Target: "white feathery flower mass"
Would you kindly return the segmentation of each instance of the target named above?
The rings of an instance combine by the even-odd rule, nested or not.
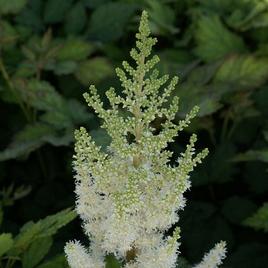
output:
[[[77,241],[73,241],[75,242],[68,242],[65,247],[65,253],[67,257],[68,262],[71,268],[105,268],[105,264],[103,260],[101,259],[93,259],[83,246]]]
[[[132,66],[124,61],[121,68],[117,68],[116,72],[123,88],[122,94],[116,95],[114,87],[105,92],[111,107],[106,110],[95,86],[90,86],[89,91],[84,96],[89,106],[93,108],[102,121],[102,126],[111,138],[111,142],[106,150],[96,145],[89,133],[83,127],[75,131],[75,152],[73,164],[75,173],[76,189],[76,210],[83,222],[83,229],[91,242],[88,251],[77,242],[71,242],[67,244],[65,250],[69,264],[73,268],[95,268],[104,267],[103,261],[107,254],[112,254],[122,262],[122,267],[129,268],[175,268],[178,251],[179,228],[175,228],[173,235],[166,238],[164,234],[178,221],[178,213],[185,205],[184,192],[190,188],[189,175],[208,153],[207,149],[195,154],[196,135],[192,135],[186,148],[172,167],[170,163],[172,152],[165,149],[183,129],[187,127],[198,112],[198,108],[194,107],[183,120],[174,123],[178,108],[178,98],[168,100],[179,79],[175,77],[170,80],[168,75],[161,76],[154,66],[160,59],[156,56],[150,57],[151,51],[157,40],[150,36],[147,13],[143,11],[137,36],[136,47],[131,50],[130,54],[136,64]],[[160,132],[156,134],[154,127],[154,120],[160,116],[163,120]]]
[[[222,260],[226,257],[226,244],[223,240],[222,242],[216,244],[214,248],[212,249],[207,253],[205,255],[201,263],[193,267],[196,268],[216,268],[220,265],[222,264]]]

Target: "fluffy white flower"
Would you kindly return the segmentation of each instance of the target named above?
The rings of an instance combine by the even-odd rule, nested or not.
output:
[[[205,255],[201,263],[193,267],[196,268],[217,268],[221,263],[222,265],[222,260],[225,258],[226,254],[226,244],[224,241],[220,241],[222,242],[216,244],[214,248],[212,249],[207,253]]]
[[[90,253],[88,253],[84,247],[77,241],[72,241],[74,242],[68,242],[65,247],[65,251],[67,258],[69,264],[71,268],[105,268],[105,264],[102,259],[95,259],[91,257]]]
[[[137,256],[129,265],[126,265],[127,268],[133,267],[142,268],[165,268],[169,267],[171,268],[176,267],[176,263],[179,244],[177,241],[179,237],[179,229],[175,229],[173,236],[169,237],[166,239],[163,238],[163,234],[161,232],[145,233],[136,240],[135,245],[138,251]]]

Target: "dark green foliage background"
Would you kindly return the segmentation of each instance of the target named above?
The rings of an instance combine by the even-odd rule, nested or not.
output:
[[[249,217],[268,200],[268,120],[268,2],[264,0],[138,0],[113,1],[107,0],[0,0],[0,146],[1,232],[17,234],[23,224],[31,220],[35,221],[74,205],[74,181],[72,172],[73,130],[80,125],[86,126],[99,145],[107,146],[109,139],[99,127],[99,121],[82,99],[82,94],[91,84],[95,84],[102,95],[111,84],[121,90],[113,69],[129,56],[128,51],[133,47],[141,10],[146,9],[149,13],[152,32],[159,40],[154,52],[160,55],[161,61],[159,65],[161,72],[180,76],[180,83],[174,94],[180,96],[181,103],[178,121],[194,105],[200,105],[200,113],[186,133],[180,135],[170,146],[174,153],[174,160],[183,149],[191,132],[196,132],[199,136],[198,148],[209,147],[210,153],[205,162],[192,173],[192,189],[187,194],[187,206],[181,214],[182,239],[181,252],[188,262],[193,264],[201,260],[204,253],[220,240],[227,240],[228,256],[222,267],[267,268],[268,258],[268,235],[262,230],[256,230],[244,224],[244,220]],[[66,266],[61,256],[65,242],[78,237],[87,243],[80,226],[80,221],[76,219],[65,227],[55,236],[53,245],[43,242],[48,249],[45,261],[57,257],[52,264],[27,264],[27,252],[22,262],[16,260],[14,267],[36,267],[45,268]],[[117,262],[109,255],[107,267],[118,267]],[[185,259],[179,259],[177,267],[188,267]],[[159,127],[161,122],[156,121],[154,126]],[[2,265],[8,265],[3,258]]]

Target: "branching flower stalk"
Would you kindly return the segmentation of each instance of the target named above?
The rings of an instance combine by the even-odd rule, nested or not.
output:
[[[177,165],[171,166],[168,162],[173,153],[164,149],[180,131],[187,127],[198,111],[197,107],[193,108],[186,117],[177,124],[173,123],[178,109],[178,97],[173,99],[169,108],[165,108],[169,98],[178,81],[177,77],[172,78],[168,84],[169,75],[160,76],[158,71],[153,67],[160,61],[157,56],[149,57],[153,46],[157,40],[151,37],[148,22],[147,13],[143,11],[135,48],[131,50],[130,54],[137,66],[133,67],[126,61],[122,63],[123,69],[117,67],[116,72],[121,82],[124,96],[117,95],[114,88],[110,88],[106,94],[112,107],[105,109],[95,87],[91,86],[89,92],[84,94],[85,99],[103,121],[102,126],[112,138],[108,152],[105,152],[98,147],[84,128],[80,128],[75,133],[76,140],[74,162],[77,201],[76,208],[83,221],[83,227],[91,242],[89,250],[76,241],[67,243],[65,250],[69,264],[73,268],[105,268],[105,263],[104,259],[106,254],[114,254],[122,263],[122,267],[129,268],[171,268],[176,266],[180,234],[179,227],[175,228],[172,236],[165,237],[164,233],[172,227],[179,219],[177,212],[185,206],[184,192],[190,187],[189,174],[194,168],[208,153],[208,149],[196,154],[195,149],[196,135],[192,135],[184,153],[178,158]],[[201,263],[194,267],[218,267],[225,254],[225,244],[221,241],[211,252],[206,255]],[[165,119],[160,133],[156,135],[151,123],[158,117]]]

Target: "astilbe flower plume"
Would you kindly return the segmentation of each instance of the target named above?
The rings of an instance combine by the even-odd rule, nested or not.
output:
[[[76,143],[75,148],[74,165],[76,184],[76,209],[83,221],[83,227],[91,242],[89,250],[76,241],[67,243],[65,250],[69,264],[73,268],[105,268],[105,255],[114,254],[122,263],[122,267],[129,268],[170,268],[175,267],[178,252],[180,232],[179,227],[175,228],[172,236],[165,237],[164,233],[178,221],[178,210],[183,208],[185,204],[183,194],[190,187],[189,174],[193,169],[208,153],[208,149],[196,154],[194,146],[197,139],[196,135],[192,135],[184,153],[177,159],[177,165],[171,166],[168,160],[173,154],[165,149],[177,134],[189,125],[191,119],[196,115],[198,108],[194,107],[184,119],[175,124],[174,119],[178,109],[178,98],[174,98],[167,109],[169,97],[177,84],[178,78],[174,77],[169,81],[169,75],[160,76],[158,71],[153,67],[160,61],[157,56],[150,57],[151,51],[157,40],[151,37],[148,22],[147,13],[143,11],[135,48],[131,50],[130,54],[136,64],[134,68],[124,60],[122,69],[117,67],[116,72],[121,82],[122,88],[122,96],[116,94],[114,87],[105,92],[110,104],[110,109],[105,109],[95,87],[91,86],[89,90],[84,96],[89,106],[93,108],[102,120],[102,125],[112,139],[106,153],[98,147],[85,129],[81,128],[75,132]],[[218,267],[225,252],[225,246],[221,243],[212,253],[208,253],[200,265],[195,267]],[[157,135],[151,123],[157,118],[164,118],[161,130]],[[211,255],[214,261],[212,266],[205,266],[209,261]]]

